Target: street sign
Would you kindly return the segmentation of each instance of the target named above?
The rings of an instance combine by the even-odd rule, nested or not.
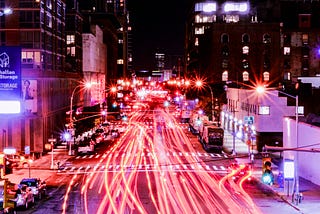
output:
[[[245,116],[244,119],[245,123],[251,125],[254,123],[254,116]]]
[[[30,146],[25,146],[25,153],[26,155],[30,155]]]
[[[53,143],[57,142],[56,141],[56,139],[54,138],[50,138],[49,137],[48,142]]]

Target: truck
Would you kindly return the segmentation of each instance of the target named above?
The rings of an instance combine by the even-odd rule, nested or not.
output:
[[[203,124],[207,123],[208,119],[208,117],[201,114],[197,113],[194,112],[191,116],[191,117],[189,121],[189,130],[192,134],[197,135],[199,135],[202,128]]]
[[[92,139],[88,138],[85,138],[85,139],[76,143],[76,153],[79,154],[83,154],[94,153],[95,149],[95,143]]]
[[[183,109],[182,111],[181,109],[181,121],[182,123],[186,123],[189,122],[191,114],[191,111],[187,109]]]
[[[224,132],[224,130],[220,127],[217,126],[212,123],[206,123],[208,124],[203,124],[202,128],[199,134],[199,139],[204,149],[208,152],[212,151],[217,152],[221,152],[223,148]]]

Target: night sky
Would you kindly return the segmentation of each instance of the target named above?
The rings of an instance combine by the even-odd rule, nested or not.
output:
[[[136,71],[143,70],[151,70],[155,69],[154,56],[156,52],[165,53],[169,60],[170,61],[166,64],[166,68],[171,68],[172,58],[183,55],[185,32],[185,23],[187,11],[187,5],[189,0],[130,0],[128,3],[128,8],[132,30],[133,69]]]

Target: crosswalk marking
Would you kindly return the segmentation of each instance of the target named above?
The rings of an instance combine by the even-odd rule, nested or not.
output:
[[[127,156],[127,157],[131,156],[138,157],[136,156],[146,157],[144,156],[151,157],[156,157],[158,156],[156,152],[155,153],[149,152],[143,152],[139,154],[136,153],[132,154],[128,152],[113,152],[109,153],[104,153],[103,155],[99,154],[90,154],[76,156],[75,159],[97,159],[101,158],[104,159],[108,157],[123,157]],[[185,156],[186,157],[190,156],[195,157],[203,157],[222,158],[230,158],[230,155],[226,154],[210,153],[193,152],[189,152],[181,153],[183,152],[178,152],[172,151],[174,152],[166,152],[166,156],[171,157],[181,157]]]
[[[181,171],[191,171],[189,172],[196,171],[194,172],[201,171],[211,171],[219,173],[227,173],[228,169],[225,167],[221,165],[203,165],[199,163],[200,164],[185,164],[163,165],[153,165],[149,164],[143,165],[142,164],[138,165],[121,165],[117,164],[113,165],[109,165],[107,170],[105,166],[100,166],[96,165],[93,167],[89,165],[85,167],[84,166],[76,167],[75,166],[71,167],[60,168],[59,172],[61,173],[65,173],[70,172],[70,173],[77,172],[75,173],[96,172],[106,172],[104,171],[110,172],[129,171],[133,171],[133,170],[141,172],[146,171],[173,171],[177,172]]]
[[[229,170],[225,166],[221,165],[216,165],[206,162],[197,163],[191,164],[186,163],[167,165],[156,164],[152,165],[153,164],[126,165],[112,164],[107,166],[103,164],[99,167],[101,165],[89,166],[91,165],[75,167],[69,164],[61,167],[59,172],[68,173],[87,173],[91,171],[97,172],[101,171],[114,171],[127,170],[146,171],[144,170],[153,171],[159,170],[180,171],[211,171],[221,173],[225,173]],[[103,154],[89,154],[81,156],[76,156],[75,159],[101,159],[99,163],[102,163],[103,159],[109,158],[122,157],[126,156],[127,157],[133,156],[134,157],[144,157],[155,158],[161,153],[153,152],[143,152],[139,154],[135,153],[135,154],[128,152],[119,152],[109,151]],[[204,153],[198,152],[190,152],[168,151],[164,154],[169,158],[180,160],[184,158],[201,158],[206,160],[210,159],[221,158],[231,158],[231,156],[227,154]]]

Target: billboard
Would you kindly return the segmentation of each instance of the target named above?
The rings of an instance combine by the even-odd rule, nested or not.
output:
[[[9,114],[20,113],[21,105],[20,103],[21,99],[21,47],[15,46],[1,46],[0,49],[0,104],[1,102],[0,109],[0,114]]]
[[[22,83],[21,81],[22,87],[22,100],[21,107],[22,105],[21,112],[24,113],[36,113],[37,111],[37,80],[26,79],[22,79]]]

